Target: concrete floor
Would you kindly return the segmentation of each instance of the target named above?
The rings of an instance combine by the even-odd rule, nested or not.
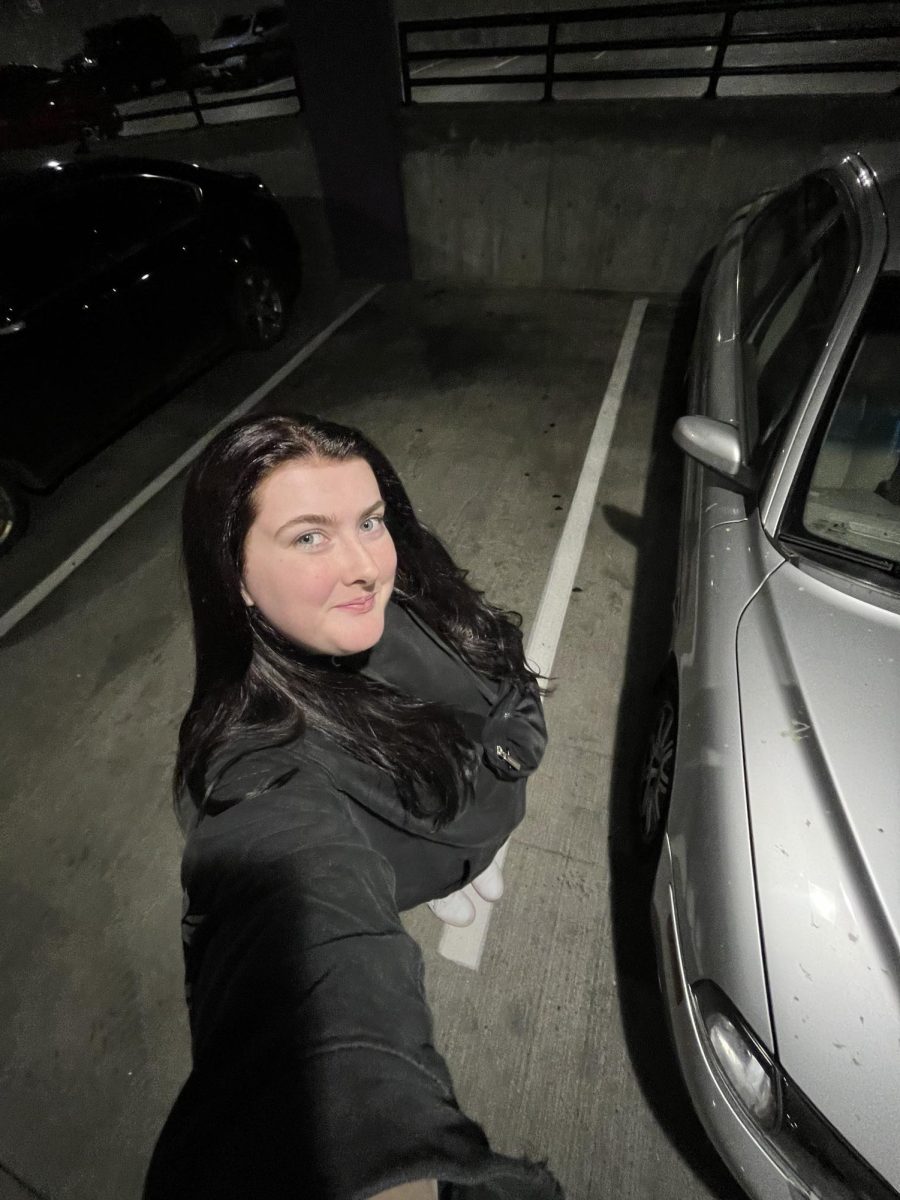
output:
[[[188,1069],[188,1039],[181,995],[179,845],[168,792],[175,733],[191,687],[191,650],[176,534],[181,487],[178,480],[145,506],[0,645],[6,705],[0,747],[4,768],[0,841],[0,1200],[136,1200],[153,1140]],[[686,336],[676,309],[656,301],[648,309],[555,666],[556,692],[545,704],[552,738],[546,764],[531,783],[529,815],[513,839],[507,862],[508,891],[494,915],[480,972],[474,973],[437,955],[441,925],[423,908],[404,918],[423,947],[439,1045],[448,1060],[463,1107],[481,1121],[498,1150],[548,1159],[571,1200],[739,1196],[693,1119],[668,1051],[649,949],[644,887],[618,849],[641,706],[667,638],[679,462],[668,438]],[[409,285],[385,290],[265,400],[267,411],[314,411],[362,427],[394,460],[416,506],[492,600],[533,618],[632,299],[586,292],[449,291]],[[189,393],[148,420],[179,425]],[[0,570],[0,587],[15,594],[16,553]],[[137,430],[132,467],[141,474],[141,441]]]

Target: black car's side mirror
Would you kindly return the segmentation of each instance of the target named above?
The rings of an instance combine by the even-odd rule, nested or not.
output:
[[[756,474],[744,463],[739,432],[733,425],[700,415],[690,415],[679,418],[673,430],[673,436],[676,443],[686,454],[712,471],[743,494],[752,494],[759,484]]]

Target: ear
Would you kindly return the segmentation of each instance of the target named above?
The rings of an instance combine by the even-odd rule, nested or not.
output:
[[[245,605],[249,608],[254,607],[254,602],[252,598],[243,583],[241,585],[241,595]]]

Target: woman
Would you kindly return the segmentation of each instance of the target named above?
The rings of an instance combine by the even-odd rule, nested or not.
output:
[[[188,834],[183,863],[186,982],[194,1066],[160,1137],[145,1185],[145,1200],[427,1199],[559,1198],[559,1186],[542,1166],[493,1154],[481,1129],[458,1110],[446,1065],[434,1049],[419,948],[404,930],[397,913],[429,900],[456,924],[470,919],[462,888],[472,880],[491,898],[502,890],[494,856],[524,813],[525,778],[539,762],[546,739],[535,677],[525,665],[518,626],[471,587],[439,541],[419,523],[397,475],[383,455],[355,430],[314,419],[264,416],[235,423],[210,442],[188,479],[183,512],[184,553],[194,622],[197,679],[181,728],[174,783],[177,809]]]

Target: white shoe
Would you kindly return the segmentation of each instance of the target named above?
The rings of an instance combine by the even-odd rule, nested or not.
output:
[[[428,906],[439,919],[452,926],[465,927],[469,925],[475,920],[476,912],[474,905],[461,889],[445,897],[428,902]]]
[[[503,896],[504,884],[501,868],[494,860],[488,868],[472,881],[471,885],[484,900],[491,902],[496,902]]]

